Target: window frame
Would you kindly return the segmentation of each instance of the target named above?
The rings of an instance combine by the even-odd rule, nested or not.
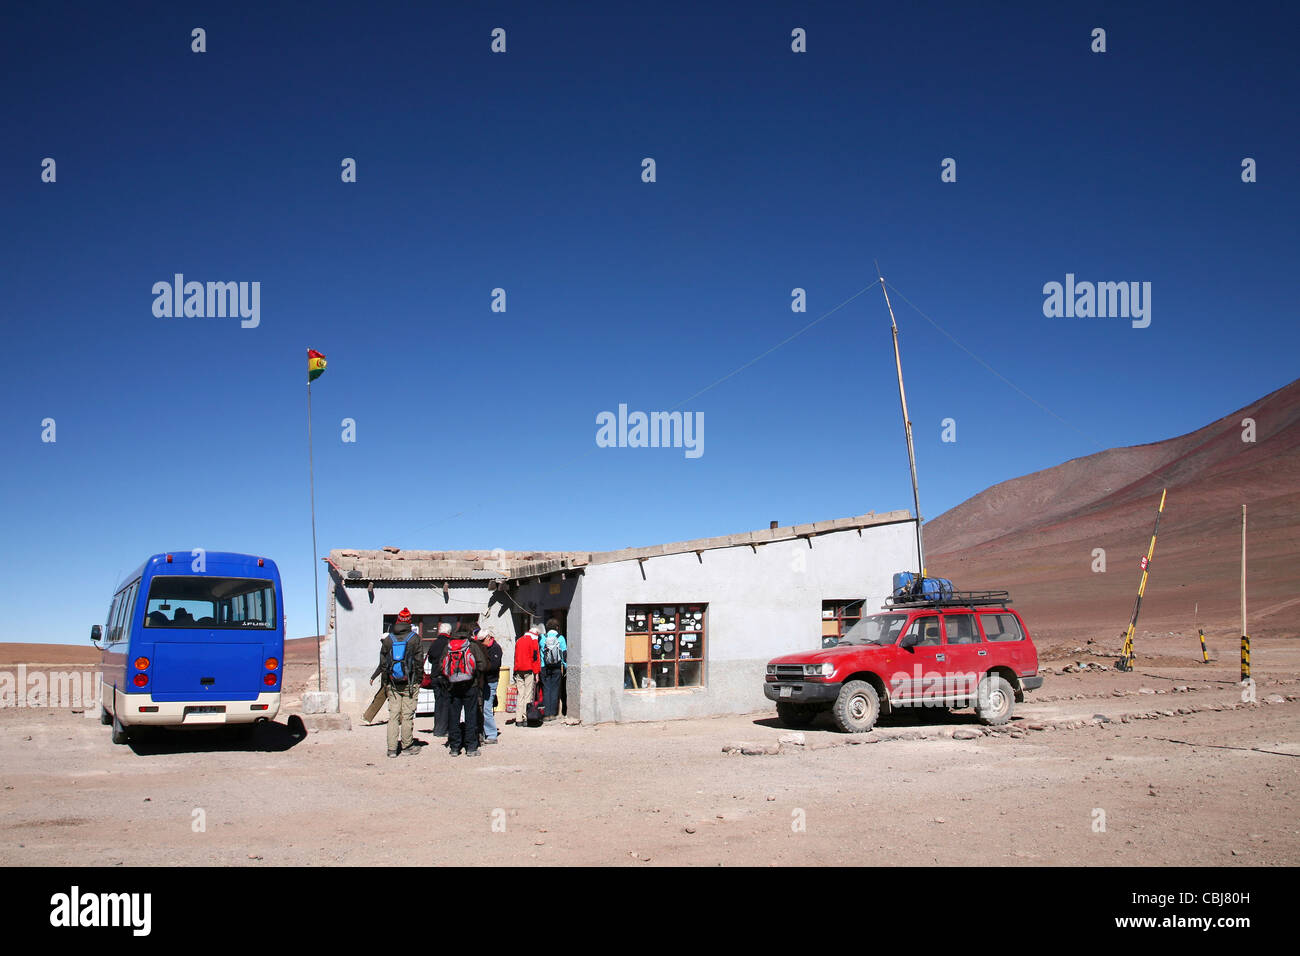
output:
[[[623,671],[625,678],[630,672],[634,682],[642,681],[640,686],[624,687],[624,691],[641,693],[674,690],[693,690],[707,688],[708,602],[656,603],[654,604],[625,604],[625,644]],[[671,658],[654,656],[653,640],[656,634],[673,637],[674,653]],[[672,665],[672,685],[660,686],[654,679],[655,669],[668,663]],[[628,658],[628,643],[644,637],[644,657],[633,661]],[[655,616],[668,617],[661,612],[673,608],[672,630],[656,630]],[[680,677],[684,665],[698,667],[698,680],[694,683],[683,685]],[[627,630],[635,622],[635,617],[643,612],[646,622],[644,631]],[[684,618],[692,622],[695,612],[700,614],[699,629],[683,628]],[[688,644],[682,638],[687,635],[697,635],[697,639],[688,643],[694,648],[690,656],[683,656],[683,650]]]
[[[978,616],[974,611],[964,610],[945,611],[942,617],[942,644],[950,646],[967,646],[984,642],[982,628],[978,622]],[[948,621],[954,621],[959,618],[968,618],[971,622],[971,632],[972,640],[957,642],[950,639]]]
[[[980,631],[983,639],[989,643],[997,643],[1001,644],[1023,642],[1025,641],[1025,631],[1019,619],[1013,614],[1005,610],[985,610],[978,613]],[[998,638],[990,637],[984,627],[984,619],[989,616],[1004,616],[1010,619],[1014,625],[1017,636],[1008,638],[1004,637]],[[1008,633],[1003,630],[1003,634]]]
[[[850,628],[864,617],[863,611],[865,607],[866,598],[852,600],[828,599],[822,600],[822,626],[821,645],[822,649],[836,646]],[[838,628],[838,634],[833,637],[826,634],[825,623],[831,620],[836,621]],[[857,615],[850,615],[843,613],[853,605],[857,605]],[[830,618],[826,617],[827,610],[832,610],[834,616]]]
[[[898,643],[901,645],[913,628],[919,628],[924,622],[932,620],[936,623],[938,628],[939,640],[933,643],[927,643],[920,641],[910,646],[915,647],[942,647],[945,643],[946,635],[942,620],[942,615],[937,612],[927,612],[915,616],[904,630],[899,634]]]
[[[283,629],[279,611],[278,589],[273,579],[240,575],[206,575],[158,574],[149,579],[150,587],[145,597],[145,610],[142,628],[150,630],[174,629],[183,630],[221,630],[273,632]],[[172,620],[162,624],[150,624],[148,606],[154,599],[152,595],[155,585],[164,580],[192,579],[254,582],[260,586],[226,598],[212,597],[213,622],[206,624],[175,624],[175,611]],[[270,591],[269,602],[263,597],[264,609],[270,619],[253,628],[246,625],[252,619],[220,621],[223,600],[231,603],[232,612],[234,599],[245,599],[254,590],[263,592]],[[163,597],[177,604],[182,604],[191,599]]]

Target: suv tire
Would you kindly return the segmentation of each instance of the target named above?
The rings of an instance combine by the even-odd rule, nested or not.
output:
[[[784,726],[790,728],[805,728],[814,722],[818,712],[815,708],[805,705],[786,702],[778,702],[776,706],[779,722]]]
[[[1009,682],[1001,676],[989,674],[982,678],[977,689],[976,712],[981,722],[987,725],[996,726],[1006,724],[1011,718],[1015,703],[1014,692]]]
[[[844,684],[832,708],[835,724],[845,733],[862,733],[870,731],[874,726],[880,713],[880,702],[878,693],[870,683],[860,680],[852,680]]]

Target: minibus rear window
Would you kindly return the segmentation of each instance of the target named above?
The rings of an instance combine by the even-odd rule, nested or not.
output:
[[[145,616],[145,627],[183,628],[272,629],[276,627],[276,607],[274,585],[270,580],[198,576],[157,576],[151,582]]]

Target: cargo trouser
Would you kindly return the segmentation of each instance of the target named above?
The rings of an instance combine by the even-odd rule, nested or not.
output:
[[[522,672],[515,671],[514,676],[514,685],[516,689],[516,706],[515,717],[517,726],[527,726],[527,706],[534,700],[536,690],[535,683],[536,676],[532,671]]]
[[[410,681],[407,686],[399,687],[389,684],[387,699],[389,719],[387,725],[387,748],[390,752],[398,749],[399,737],[403,748],[410,748],[413,744],[414,718],[419,692],[419,681]]]

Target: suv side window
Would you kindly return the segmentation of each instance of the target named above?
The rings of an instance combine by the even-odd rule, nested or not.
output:
[[[947,644],[952,645],[979,643],[979,636],[975,624],[974,614],[944,614],[944,626]]]
[[[993,642],[1023,641],[1023,633],[1014,615],[1003,613],[991,613],[987,612],[980,615],[981,623],[986,639]]]
[[[928,615],[915,618],[907,631],[907,636],[914,634],[920,635],[915,646],[938,646],[941,641],[940,621],[938,615]]]

